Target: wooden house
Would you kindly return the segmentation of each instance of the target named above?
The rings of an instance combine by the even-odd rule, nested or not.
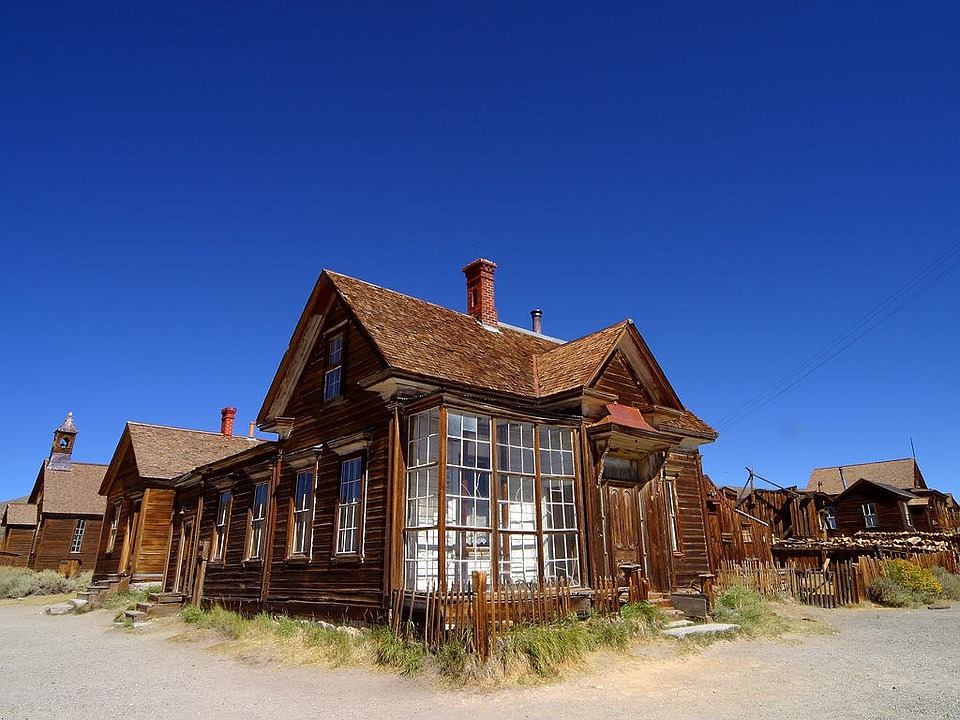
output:
[[[858,530],[910,530],[936,532],[960,529],[960,514],[953,496],[928,487],[915,458],[893,460],[817,469],[812,470],[807,490],[825,493],[833,497],[832,507],[827,508],[836,518],[837,533],[850,534]],[[861,480],[868,482],[854,490],[854,486]]]
[[[394,591],[422,591],[432,586],[468,585],[473,571],[484,571],[494,586],[565,579],[585,595],[601,578],[641,572],[654,593],[692,587],[716,565],[716,545],[708,541],[707,500],[699,447],[714,440],[717,433],[684,406],[631,319],[567,343],[542,334],[537,310],[532,331],[500,323],[494,303],[494,263],[481,259],[466,266],[467,313],[460,313],[330,271],[323,271],[311,293],[258,416],[259,428],[278,435],[278,441],[185,473],[178,479],[166,588],[232,606],[309,615],[382,616]]]
[[[773,537],[778,540],[824,539],[837,530],[831,496],[821,492],[799,490],[795,487],[773,489],[755,488],[745,493],[737,502],[738,508],[763,521],[770,527]]]
[[[53,569],[72,573],[79,569],[93,569],[96,559],[96,545],[104,512],[104,500],[97,492],[106,469],[106,465],[74,462],[72,456],[78,432],[70,412],[61,426],[55,430],[50,455],[42,464],[28,501],[37,508],[36,526],[27,566],[34,570]]]
[[[214,432],[167,427],[133,422],[127,423],[98,490],[106,499],[106,520],[99,534],[95,581],[119,576],[138,583],[159,583],[163,582],[170,546],[174,507],[173,479],[194,467],[237,453],[259,442],[251,438],[233,435],[234,407],[221,410],[221,432]]]
[[[3,504],[0,519],[0,565],[19,567],[27,567],[37,526],[37,506],[27,502],[28,498],[24,497]]]

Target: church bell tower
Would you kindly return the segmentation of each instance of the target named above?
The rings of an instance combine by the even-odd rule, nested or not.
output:
[[[55,430],[48,464],[48,468],[55,470],[64,470],[68,471],[72,469],[72,451],[78,431],[73,422],[72,412],[69,412],[62,424]]]

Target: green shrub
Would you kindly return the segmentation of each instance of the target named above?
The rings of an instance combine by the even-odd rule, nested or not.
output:
[[[35,571],[25,568],[0,567],[0,598],[19,598],[36,595],[48,595],[74,593],[90,584],[92,577],[92,572],[85,572],[74,578],[68,578],[52,570]]]
[[[942,591],[942,587],[935,577],[932,572],[906,560],[885,560],[882,565],[887,577],[922,599],[923,602],[929,602],[939,596]]]
[[[751,637],[779,635],[787,629],[787,622],[775,613],[766,599],[757,591],[735,584],[717,600],[713,616],[719,622],[737,624],[743,633]]]
[[[502,654],[506,660],[511,656],[521,659],[526,662],[534,673],[544,677],[556,674],[562,664],[580,660],[587,651],[596,647],[596,639],[592,635],[587,624],[576,620],[570,620],[550,625],[521,625],[509,632],[503,647]]]
[[[870,600],[875,603],[889,607],[908,607],[919,603],[920,599],[918,595],[914,593],[892,578],[887,576],[880,576],[872,581],[868,589]]]
[[[941,567],[936,567],[931,570],[933,575],[942,588],[941,593],[942,598],[950,600],[960,601],[960,575],[951,573]]]
[[[370,631],[370,638],[375,646],[375,652],[376,662],[381,665],[393,668],[405,675],[415,674],[422,669],[426,655],[423,646],[406,639],[396,637],[390,628],[385,626],[377,626]]]

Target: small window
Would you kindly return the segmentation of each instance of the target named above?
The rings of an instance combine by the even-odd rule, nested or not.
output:
[[[862,510],[866,529],[867,528],[876,528],[879,526],[879,522],[874,503],[862,503]]]
[[[679,529],[676,505],[676,499],[673,479],[669,479],[665,481],[665,495],[668,519],[668,527],[671,549],[675,554],[680,552],[680,546]]]
[[[336,554],[360,554],[360,545],[363,498],[363,463],[361,457],[355,457],[341,462],[339,501],[338,505]]]
[[[247,552],[247,559],[261,559],[263,550],[265,527],[267,495],[267,482],[255,485],[250,513],[250,521],[248,534],[249,538]]]
[[[85,529],[86,521],[85,519],[79,519],[76,524],[70,547],[70,553],[80,553]]]
[[[113,504],[112,509],[112,513],[110,522],[108,540],[105,552],[109,553],[113,551],[115,547],[116,539],[121,511],[122,509],[122,502],[118,501]]]
[[[324,400],[330,400],[342,396],[342,383],[343,346],[344,338],[342,332],[327,339],[326,369],[324,380]]]
[[[830,530],[837,530],[837,520],[835,512],[835,508],[833,506],[829,506],[825,508],[824,519],[825,517],[826,527]]]
[[[232,496],[231,491],[227,490],[220,493],[216,518],[214,546],[213,560],[223,560],[225,556],[226,544],[229,519],[229,513]]]
[[[906,502],[901,501],[900,504],[905,528],[906,527],[912,527],[912,523],[908,506]]]
[[[302,471],[297,474],[296,483],[293,500],[292,524],[293,528],[290,553],[294,555],[309,555],[311,532],[311,522],[314,472],[310,471]]]

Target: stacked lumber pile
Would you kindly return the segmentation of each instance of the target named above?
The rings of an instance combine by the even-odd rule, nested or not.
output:
[[[836,536],[825,540],[819,539],[793,539],[775,540],[773,548],[788,550],[853,550],[862,548],[892,552],[932,553],[960,550],[960,532],[945,533],[941,532],[859,532],[853,536]]]

